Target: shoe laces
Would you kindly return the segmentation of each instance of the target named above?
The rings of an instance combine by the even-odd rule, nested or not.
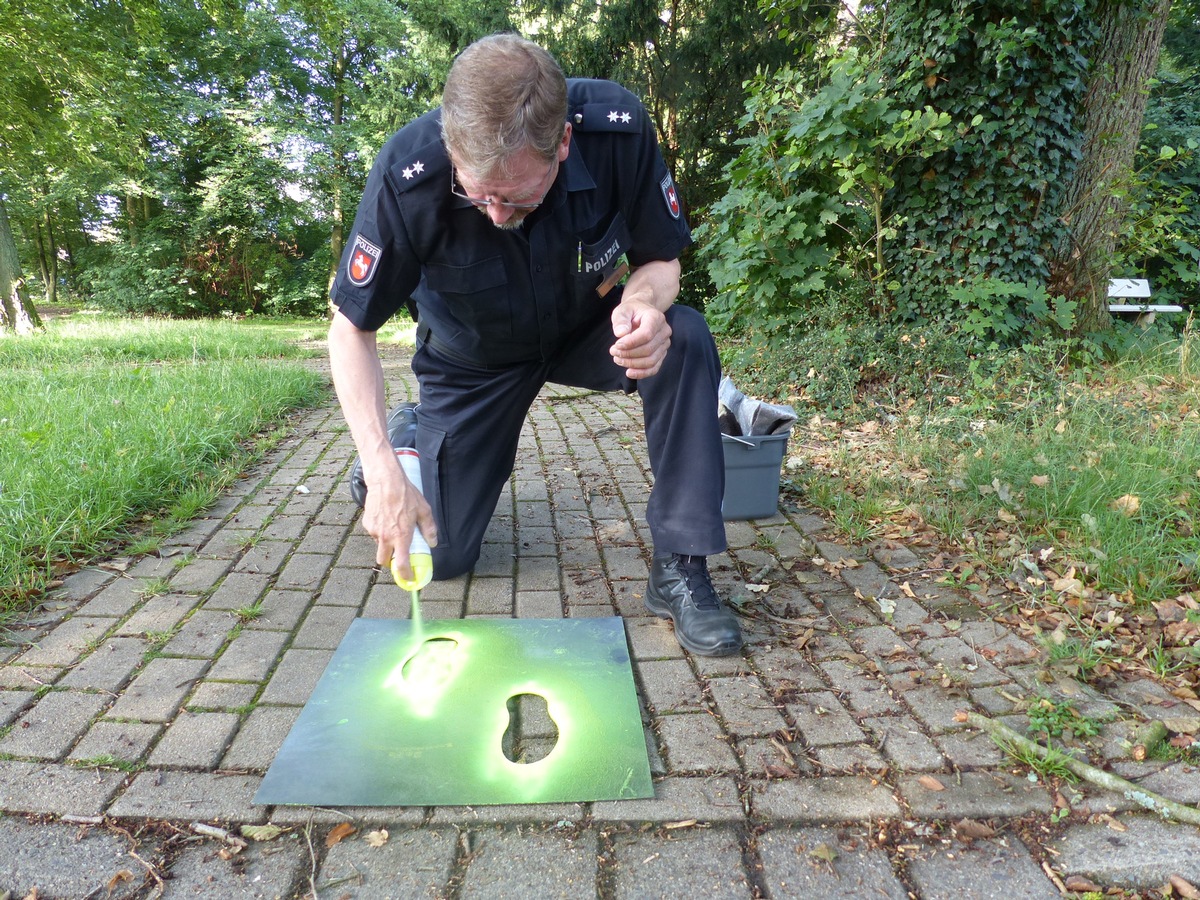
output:
[[[706,610],[720,610],[721,606],[707,568],[706,556],[689,556],[676,554],[679,571],[683,574],[694,605],[697,609]]]

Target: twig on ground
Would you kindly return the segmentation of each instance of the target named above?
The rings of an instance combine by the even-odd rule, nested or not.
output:
[[[1061,761],[1063,766],[1079,777],[1095,785],[1122,795],[1143,807],[1160,815],[1187,824],[1200,825],[1200,809],[1193,808],[1146,790],[1121,777],[1095,767],[1069,755],[1063,754]],[[1006,744],[1045,759],[1051,753],[1047,748],[1019,734],[1007,726],[974,712],[961,711],[955,715],[956,721],[964,722],[986,732],[1002,746]]]

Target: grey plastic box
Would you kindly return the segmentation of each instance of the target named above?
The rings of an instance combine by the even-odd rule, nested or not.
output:
[[[725,487],[722,506],[723,520],[731,520],[769,518],[777,512],[781,467],[788,437],[788,432],[778,434],[737,436],[722,435],[725,472]]]

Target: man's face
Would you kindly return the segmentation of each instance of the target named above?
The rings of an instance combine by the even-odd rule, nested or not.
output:
[[[570,130],[569,124],[556,154],[549,162],[529,149],[513,159],[509,175],[478,179],[456,167],[452,171],[452,193],[469,200],[497,227],[504,230],[512,230],[520,227],[527,215],[541,204],[557,176],[560,164],[569,154]]]

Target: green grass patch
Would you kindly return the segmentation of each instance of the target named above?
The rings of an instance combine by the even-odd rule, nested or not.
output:
[[[325,379],[298,362],[305,351],[291,343],[287,330],[275,331],[264,323],[104,320],[57,322],[45,335],[0,338],[0,612],[11,611],[39,594],[59,571],[128,540],[153,522],[162,535],[206,507],[257,451],[252,439],[282,420],[289,411],[315,404],[325,393]]]

